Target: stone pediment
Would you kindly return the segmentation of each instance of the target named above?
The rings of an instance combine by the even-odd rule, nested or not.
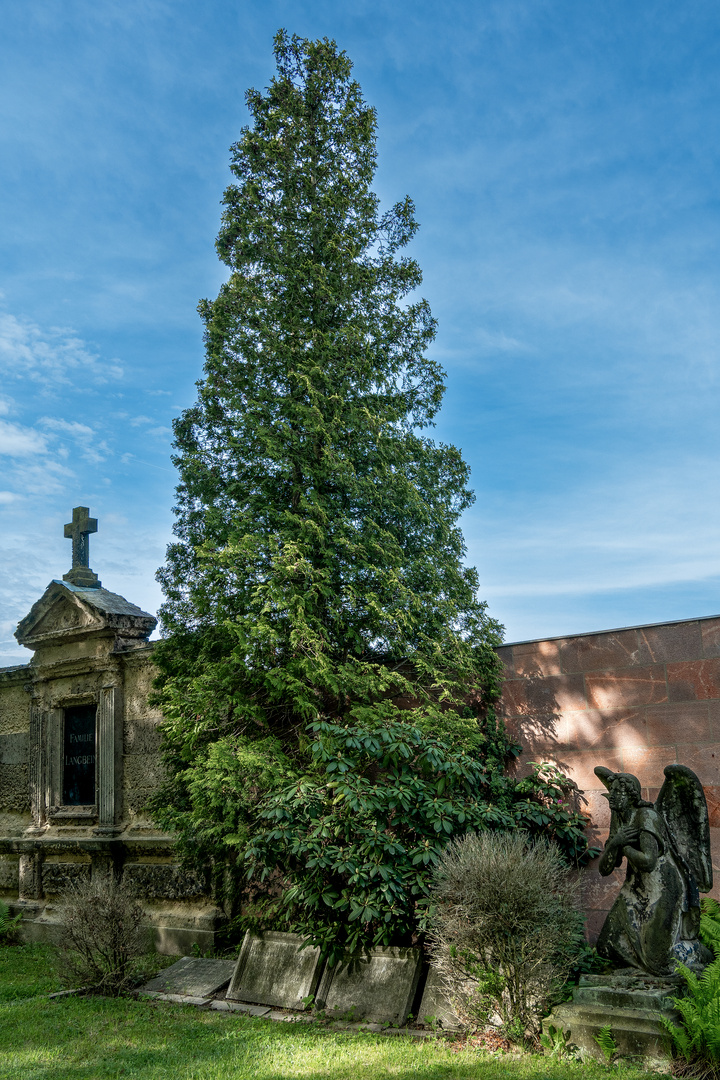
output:
[[[154,617],[118,595],[101,588],[83,588],[64,581],[54,580],[18,626],[14,635],[21,644],[31,649],[44,645],[58,644],[95,634],[111,632],[122,638],[147,639],[158,622]]]
[[[85,606],[75,601],[60,596],[53,599],[48,607],[32,624],[25,636],[37,640],[60,636],[65,636],[69,633],[102,628],[102,620]]]

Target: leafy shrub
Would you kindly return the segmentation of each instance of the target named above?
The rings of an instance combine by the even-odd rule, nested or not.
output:
[[[251,876],[276,885],[277,894],[257,911],[259,924],[281,926],[307,937],[334,961],[344,954],[389,944],[407,945],[427,930],[433,906],[431,887],[433,874],[447,841],[472,829],[547,831],[563,839],[572,852],[588,851],[582,830],[582,819],[563,802],[545,800],[543,784],[527,779],[521,784],[503,774],[500,754],[505,748],[504,734],[492,728],[487,732],[483,758],[462,749],[452,749],[447,742],[409,723],[387,719],[383,725],[315,723],[308,726],[313,738],[310,749],[315,769],[268,799],[260,818],[261,826],[249,844],[246,856]]]
[[[701,902],[700,936],[704,943],[714,951],[715,959],[699,976],[683,965],[677,965],[685,983],[685,996],[672,999],[682,1019],[682,1026],[678,1026],[663,1018],[662,1022],[669,1034],[674,1052],[677,1057],[675,1072],[680,1075],[696,1077],[700,1080],[720,1080],[720,904],[706,896]]]
[[[568,1001],[572,996],[572,986],[578,984],[581,976],[587,974],[597,974],[606,973],[613,967],[612,962],[599,955],[595,946],[591,946],[585,938],[584,929],[579,929],[574,943],[571,950],[572,956],[572,961],[567,978],[567,985],[564,993]]]
[[[682,1019],[682,1026],[675,1025],[663,1017],[662,1022],[670,1036],[674,1052],[682,1059],[683,1065],[678,1071],[688,1075],[716,1080],[720,1075],[720,955],[698,976],[683,965],[679,965],[679,970],[684,979],[686,996],[672,999]]]
[[[8,906],[0,901],[0,944],[5,945],[9,945],[17,943],[19,939],[19,930],[22,919],[21,913],[14,917],[11,917]]]
[[[243,881],[245,869],[243,858],[246,843],[257,827],[257,815],[261,803],[268,790],[286,785],[293,777],[293,769],[278,740],[271,736],[253,740],[235,733],[224,735],[206,746],[193,745],[186,753],[192,763],[181,766],[180,761],[166,762],[170,774],[158,792],[151,798],[149,807],[157,824],[162,828],[176,834],[176,850],[183,867],[197,876],[231,917],[249,897]]]
[[[572,1057],[576,1049],[570,1041],[570,1033],[556,1027],[550,1023],[547,1033],[544,1032],[540,1034],[539,1041],[545,1052],[550,1058],[556,1061]]]
[[[80,984],[101,993],[115,997],[133,988],[143,977],[142,959],[147,950],[148,936],[146,928],[142,925],[144,912],[133,891],[125,884],[111,878],[90,881],[67,890],[63,897],[61,949],[65,967]]]
[[[460,1020],[473,1027],[496,1023],[515,1041],[538,1034],[541,1017],[569,974],[584,921],[577,907],[577,886],[556,847],[540,837],[533,842],[526,833],[485,833],[468,835],[451,843],[442,853],[435,874],[433,893],[438,905],[432,923],[431,948],[433,958]]]

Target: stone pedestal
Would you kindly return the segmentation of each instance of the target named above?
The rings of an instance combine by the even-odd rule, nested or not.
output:
[[[619,1055],[641,1058],[646,1067],[660,1071],[669,1071],[669,1040],[661,1021],[662,1016],[677,1024],[681,1020],[671,999],[681,995],[681,984],[673,979],[659,979],[639,974],[582,975],[571,1001],[557,1006],[543,1022],[543,1030],[547,1033],[551,1025],[567,1033],[568,1041],[599,1060],[603,1060],[602,1052],[595,1039],[601,1028],[609,1026]]]

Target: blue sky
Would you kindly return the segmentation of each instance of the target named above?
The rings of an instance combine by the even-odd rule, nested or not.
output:
[[[69,569],[70,547],[62,528],[75,504],[89,505],[101,528],[91,541],[91,563],[105,585],[154,612],[162,599],[153,575],[170,537],[175,476],[169,459],[171,418],[192,402],[203,359],[197,301],[215,295],[225,272],[214,252],[222,192],[229,180],[228,149],[246,120],[244,90],[264,87],[273,73],[272,35],[281,26],[307,37],[333,36],[354,61],[356,76],[379,115],[378,192],[386,205],[410,193],[422,227],[412,248],[426,275],[422,289],[440,323],[434,353],[448,371],[448,390],[436,437],[459,445],[471,467],[477,502],[464,518],[469,560],[479,568],[483,594],[513,640],[714,614],[720,611],[720,501],[716,418],[720,410],[720,9],[717,4],[554,0],[304,2],[8,0],[0,43],[0,547],[0,664],[27,659],[11,632],[50,580]]]

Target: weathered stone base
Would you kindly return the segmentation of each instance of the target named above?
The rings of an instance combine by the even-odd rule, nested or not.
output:
[[[189,905],[183,910],[177,906],[167,909],[145,906],[148,930],[148,950],[154,950],[162,954],[184,956],[192,953],[195,946],[203,953],[214,949],[222,913],[213,906],[202,907]],[[11,915],[23,914],[23,920],[19,927],[22,941],[59,944],[61,937],[61,904],[52,904],[41,901],[9,900],[8,905]]]
[[[609,1026],[619,1055],[642,1059],[646,1067],[661,1071],[669,1071],[668,1039],[660,1019],[662,1015],[677,1024],[680,1016],[674,1009],[672,997],[678,995],[678,985],[671,980],[655,979],[638,975],[610,974],[583,976],[574,991],[572,1001],[558,1006],[543,1022],[543,1030],[547,1033],[551,1025],[565,1032],[570,1042],[586,1054],[603,1061],[603,1054],[595,1039],[601,1028]]]
[[[202,884],[192,875],[182,871],[175,861],[171,838],[160,835],[135,835],[130,832],[116,836],[99,836],[90,828],[63,829],[53,828],[34,836],[0,837],[0,884],[4,877],[11,887],[15,882],[15,896],[9,887],[5,889],[3,899],[14,913],[23,913],[21,936],[28,941],[58,942],[63,893],[74,885],[115,875],[132,887],[145,908],[148,930],[148,948],[169,955],[189,955],[196,946],[203,954],[214,947],[217,932],[225,921],[223,913],[202,890]]]

